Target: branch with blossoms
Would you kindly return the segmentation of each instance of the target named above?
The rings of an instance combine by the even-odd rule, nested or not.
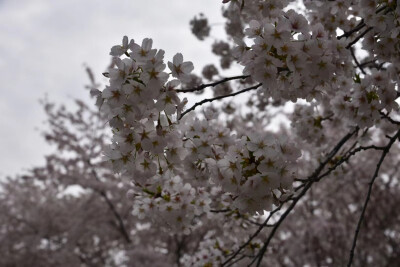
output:
[[[269,1],[251,0],[239,7],[234,3],[228,4],[224,14],[232,25],[238,25],[238,29],[228,29],[236,45],[232,49],[228,43],[213,44],[213,52],[222,57],[221,68],[228,66],[234,57],[243,67],[243,75],[230,77],[189,89],[184,89],[194,68],[192,62],[185,62],[179,52],[168,63],[164,64],[164,51],[152,48],[152,39],[144,39],[141,44],[124,37],[122,44],[110,49],[115,65],[107,72],[111,83],[101,92],[95,90],[104,111],[108,115],[113,133],[112,145],[104,152],[116,171],[133,177],[134,215],[150,219],[156,224],[162,220],[174,233],[179,231],[188,235],[210,218],[224,219],[244,231],[253,226],[256,230],[242,244],[222,234],[209,233],[199,244],[199,252],[183,261],[186,265],[233,264],[244,262],[260,265],[273,238],[282,224],[314,184],[331,175],[363,151],[386,151],[386,147],[375,144],[363,145],[368,131],[376,134],[391,133],[397,125],[393,119],[383,115],[398,112],[398,60],[393,37],[399,25],[390,22],[395,16],[396,4],[362,6],[361,2],[341,3],[329,1],[324,5],[318,5],[311,1],[304,2],[315,14],[309,19],[293,10],[284,11],[286,0],[269,6]],[[290,130],[281,129],[278,134],[266,131],[266,126],[251,116],[235,124],[221,122],[209,115],[202,119],[186,115],[204,104],[249,92],[257,89],[257,93],[250,96],[249,105],[255,115],[266,110],[268,103],[273,100],[278,106],[304,99],[305,104],[296,104],[293,113],[289,114]],[[241,80],[251,78],[253,86],[233,92],[232,88],[225,88],[224,93],[201,100],[185,110],[186,99],[180,100],[179,93],[197,92],[209,87],[221,86],[233,80]],[[312,21],[325,14],[344,14],[343,35],[336,37],[336,29],[340,26],[333,20]],[[362,40],[362,47],[374,55],[373,60],[357,59],[353,46]],[[272,227],[259,250],[255,245],[266,227]],[[251,216],[270,210],[269,216],[262,222],[252,220]],[[219,72],[209,66],[202,74],[209,80]],[[315,170],[303,179],[302,164]],[[241,218],[240,223],[227,220],[235,212]],[[351,131],[336,143],[338,132]],[[277,213],[286,203],[291,203],[278,218]],[[360,23],[355,18],[359,9],[363,10]],[[363,135],[350,144],[350,141],[361,130]],[[207,31],[207,21],[203,18],[201,23]],[[273,224],[268,223],[274,214],[277,219]],[[164,71],[168,65],[170,72]],[[357,67],[362,74],[356,73]],[[324,159],[317,163],[318,158]]]
[[[237,259],[237,261],[232,262],[230,261],[234,260],[237,255],[253,241],[253,239],[257,237],[261,232],[268,224],[268,223],[275,213],[276,213],[282,209],[283,203],[280,205],[272,211],[270,212],[268,216],[264,221],[258,228],[249,238],[244,244],[243,244],[231,255],[220,265],[223,266],[230,266],[239,261],[243,259],[244,257]],[[226,265],[229,263],[230,263],[230,265]]]
[[[366,29],[355,38],[348,44],[347,43],[346,49],[349,49],[355,44],[369,32],[373,29],[373,27],[369,27]]]
[[[279,219],[276,223],[268,237],[256,257],[251,261],[249,265],[252,265],[257,259],[257,266],[260,266],[261,262],[269,244],[280,225],[294,208],[298,202],[306,193],[311,187],[314,182],[325,167],[332,159],[349,139],[360,129],[356,128],[355,130],[349,133],[342,138],[338,143],[330,152],[327,156],[325,160],[321,162],[317,169],[306,179],[308,181],[303,189],[297,196],[292,199],[293,201],[291,204]]]
[[[260,251],[252,260],[249,265],[250,266],[257,261],[257,266],[260,266],[261,262],[269,244],[280,225],[294,208],[298,202],[306,193],[311,187],[314,182],[318,182],[323,178],[327,176],[344,163],[349,161],[348,160],[360,151],[375,150],[383,150],[381,159],[378,163],[377,169],[379,170],[379,168],[382,163],[384,158],[389,152],[390,148],[399,136],[400,134],[400,130],[391,138],[387,146],[379,146],[371,145],[366,147],[360,146],[344,153],[337,162],[324,173],[320,174],[327,164],[331,162],[333,158],[340,149],[359,129],[356,129],[341,139],[341,140],[329,154],[326,158],[315,171],[315,172],[306,179],[302,180],[303,185],[297,188],[296,191],[301,188],[303,188],[301,192],[294,198],[290,198],[284,202],[268,216],[266,220],[245,244],[244,244],[229,258],[221,265],[224,266],[236,256],[238,255],[240,251],[244,248],[259,234],[271,217],[273,213],[281,209],[283,204],[289,201],[293,201],[292,203],[279,218]],[[366,206],[370,197],[373,181],[369,187],[367,198],[363,207],[362,215],[360,217],[360,221],[361,221],[365,213]],[[352,258],[357,237],[361,223],[359,221],[356,231],[351,252],[351,258]],[[378,176],[376,171],[373,180]],[[240,258],[239,262],[244,258]]]
[[[229,257],[226,261],[221,264],[224,266],[234,259],[240,252],[243,249],[259,234],[260,234],[261,230],[267,226],[267,224],[273,215],[281,209],[284,204],[290,201],[294,201],[291,204],[279,218],[277,222],[273,226],[272,230],[260,251],[253,259],[253,261],[249,264],[251,265],[258,259],[257,267],[259,266],[268,246],[270,242],[280,225],[294,208],[298,202],[306,193],[311,187],[313,183],[319,181],[323,177],[327,175],[337,168],[341,164],[338,164],[334,167],[332,167],[325,173],[321,175],[320,174],[325,167],[346,143],[358,130],[358,127],[355,130],[343,137],[329,154],[326,158],[312,174],[306,179],[303,181],[306,181],[305,186],[301,192],[297,196],[290,198],[283,202],[277,208],[272,211],[266,219],[249,239],[249,240],[237,249],[233,255]],[[342,163],[346,161],[342,161]]]
[[[311,187],[314,182],[319,182],[324,177],[328,175],[343,163],[347,161],[358,152],[372,149],[375,150],[382,150],[382,154],[377,166],[374,174],[369,184],[368,191],[355,232],[350,253],[349,261],[347,266],[351,266],[357,239],[360,229],[371,194],[373,184],[378,175],[380,167],[395,141],[400,137],[400,130],[392,137],[390,139],[387,145],[383,147],[378,147],[374,145],[366,147],[360,146],[343,156],[335,165],[331,167],[323,174],[319,175],[327,163],[331,161],[334,156],[339,150],[354,134],[357,130],[345,136],[329,154],[327,158],[311,176],[305,180],[306,182],[302,191],[294,198],[292,203],[281,217],[280,217],[272,231],[269,235],[263,246],[258,254],[249,265],[250,266],[258,259],[256,266],[260,266],[264,254],[279,225],[284,221],[286,217],[299,201]]]
[[[346,32],[345,32],[341,35],[337,37],[338,39],[339,40],[343,38],[347,38],[349,37],[356,32],[357,32],[366,26],[364,19],[360,19],[362,20],[352,29]],[[388,6],[384,5],[382,6],[376,10],[375,14],[378,14],[388,8]]]

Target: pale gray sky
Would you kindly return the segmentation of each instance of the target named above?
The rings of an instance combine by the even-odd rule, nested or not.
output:
[[[0,88],[1,95],[0,100],[0,177],[21,173],[25,170],[44,163],[44,155],[52,150],[42,139],[39,129],[44,129],[44,113],[37,100],[47,95],[50,100],[71,105],[73,98],[89,99],[88,92],[83,88],[88,81],[83,65],[85,63],[92,67],[97,79],[101,79],[101,74],[109,63],[110,58],[108,54],[111,46],[120,43],[124,34],[139,42],[146,37],[153,38],[155,47],[166,50],[166,60],[170,60],[176,52],[182,52],[185,60],[193,61],[198,74],[206,63],[218,61],[210,53],[211,37],[205,42],[199,41],[191,34],[188,21],[201,12],[205,13],[212,24],[224,22],[220,14],[221,4],[220,0],[76,0],[0,0],[0,78],[2,82]],[[212,28],[212,36],[221,36],[223,25]]]

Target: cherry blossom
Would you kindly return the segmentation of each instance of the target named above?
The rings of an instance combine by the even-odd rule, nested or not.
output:
[[[165,50],[154,48],[152,39],[146,37],[140,44],[124,36],[121,43],[111,47],[112,64],[103,75],[108,79],[104,86],[89,86],[99,109],[88,118],[99,118],[101,123],[86,121],[82,114],[88,110],[82,103],[77,115],[53,111],[51,105],[46,106],[51,121],[52,133],[47,135],[48,140],[56,143],[60,151],[66,151],[72,159],[60,154],[48,158],[48,166],[34,172],[47,190],[44,198],[67,210],[98,197],[97,206],[107,204],[109,213],[99,212],[102,217],[112,216],[112,226],[104,226],[102,220],[89,220],[95,227],[88,232],[95,241],[70,237],[69,212],[60,217],[69,228],[64,231],[61,223],[54,218],[57,229],[56,238],[47,237],[32,247],[63,248],[63,237],[72,246],[83,261],[90,257],[92,243],[102,244],[103,265],[118,265],[110,255],[118,252],[125,257],[127,266],[142,254],[156,255],[162,264],[169,266],[341,266],[395,266],[398,255],[398,186],[400,120],[399,107],[399,52],[400,16],[398,2],[367,0],[343,1],[305,1],[301,10],[294,1],[265,0],[223,1],[223,13],[227,38],[213,40],[211,50],[219,59],[219,68],[210,63],[198,69],[179,52],[170,59],[165,59]],[[58,188],[77,183],[86,191],[83,198],[69,202],[56,196]],[[192,31],[200,41],[209,36],[211,28],[206,18],[201,16],[190,21]],[[38,185],[27,183],[6,189],[7,194],[25,187],[30,189],[31,198],[40,203]],[[78,125],[77,132],[83,133],[82,143],[64,124]],[[108,136],[93,137],[91,124],[106,132]],[[126,244],[116,241],[108,227],[114,227],[117,234]],[[15,243],[12,247],[20,253],[28,245]],[[6,203],[3,210],[13,217],[12,204]],[[141,265],[157,266],[155,260],[139,261]],[[103,237],[96,227],[100,224],[107,230]],[[228,72],[240,70],[232,77]],[[23,205],[11,197],[18,207]],[[99,263],[89,260],[86,265]],[[137,236],[139,241],[131,246]]]

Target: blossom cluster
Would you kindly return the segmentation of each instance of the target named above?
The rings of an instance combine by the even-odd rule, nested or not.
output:
[[[185,155],[184,151],[180,151],[182,144],[181,132],[176,127],[176,121],[181,112],[186,100],[181,101],[174,89],[181,83],[188,81],[193,67],[192,62],[184,62],[182,54],[176,54],[168,64],[171,74],[165,73],[164,50],[152,49],[152,39],[144,39],[141,46],[125,36],[122,45],[115,46],[110,50],[115,65],[107,74],[111,83],[101,92],[94,92],[103,100],[102,109],[109,117],[109,123],[113,130],[113,144],[105,153],[107,158],[111,160],[117,172],[127,173],[133,177],[135,203],[134,212],[139,215],[145,211],[152,216],[175,221],[169,225],[184,224],[190,216],[206,208],[208,202],[200,200],[202,193],[200,189],[194,188],[189,184],[182,184],[179,175],[175,167]],[[159,213],[150,213],[154,209],[158,209]],[[169,215],[162,216],[163,211]],[[121,59],[122,54],[128,56]],[[182,226],[179,230],[186,230]],[[171,75],[174,79],[169,79]]]
[[[280,199],[284,199],[289,194],[294,179],[297,175],[296,166],[296,161],[301,154],[294,144],[282,139],[277,138],[272,134],[263,135],[258,133],[256,134],[251,134],[236,141],[234,145],[230,147],[224,157],[219,160],[209,159],[208,161],[212,167],[212,181],[232,193],[234,197],[233,206],[243,213],[247,212],[254,213],[272,209],[272,204],[277,204]]]
[[[345,0],[333,1],[314,1],[308,0],[304,2],[311,16],[312,23],[322,23],[327,31],[336,36],[336,28],[341,29],[345,33],[338,38],[349,37],[351,41],[355,41],[362,37],[361,44],[361,48],[369,53],[365,61],[370,66],[378,66],[386,63],[388,72],[392,80],[399,81],[400,73],[399,64],[400,24],[400,8],[398,1],[388,0],[390,1],[368,0],[344,1]],[[354,29],[357,29],[361,33],[350,36]]]
[[[294,193],[292,186],[299,174],[298,165],[302,152],[290,138],[268,132],[265,128],[255,129],[251,132],[236,130],[217,120],[219,115],[211,109],[204,111],[202,116],[197,117],[187,112],[195,109],[184,109],[188,100],[178,97],[178,92],[193,86],[191,91],[202,91],[195,88],[202,80],[192,73],[193,63],[184,61],[182,54],[177,53],[167,65],[164,61],[164,51],[152,48],[152,39],[144,39],[141,46],[124,36],[122,44],[110,48],[114,63],[106,75],[111,82],[102,92],[93,90],[99,97],[103,112],[107,113],[113,133],[112,145],[104,152],[117,172],[124,173],[132,178],[133,213],[140,218],[150,218],[156,223],[166,222],[167,227],[187,234],[202,224],[202,220],[214,218],[213,212],[229,210],[244,214],[260,214],[289,199]],[[242,84],[259,84],[257,95],[264,109],[270,102],[282,104],[288,101],[307,100],[307,104],[297,105],[289,118],[297,139],[320,148],[326,143],[328,123],[342,129],[349,126],[364,128],[379,124],[383,111],[388,113],[399,108],[396,102],[398,95],[397,88],[398,72],[395,66],[396,44],[386,52],[378,51],[372,62],[387,62],[385,72],[379,67],[364,72],[352,50],[350,40],[336,37],[330,26],[342,28],[346,34],[358,20],[358,16],[365,17],[365,26],[372,29],[374,41],[369,42],[367,34],[362,45],[371,52],[377,50],[376,44],[388,41],[385,31],[389,31],[392,37],[398,24],[389,22],[386,16],[397,17],[389,5],[380,11],[381,5],[376,3],[371,10],[363,9],[359,14],[346,3],[342,5],[331,3],[325,7],[316,3],[305,2],[313,10],[325,9],[322,13],[337,14],[343,8],[351,8],[347,22],[329,25],[327,21],[316,23],[317,12],[308,20],[305,16],[291,9],[282,10],[290,1],[264,0],[251,0],[243,12],[243,20],[236,24],[236,29],[231,28],[236,46],[224,41],[215,41],[212,47],[213,53],[221,57],[221,68],[228,68],[235,57],[243,67],[243,78],[249,77]],[[235,91],[229,82],[215,82],[214,97],[219,98],[230,95]],[[219,72],[214,65],[206,65],[201,73],[207,80],[214,81]],[[235,104],[223,105],[221,109],[228,115],[235,113]],[[379,19],[373,19],[386,9],[384,25],[376,24]],[[218,248],[213,253],[218,259],[223,253]],[[248,25],[241,34],[242,21]],[[230,6],[236,5],[238,1],[233,1]],[[234,10],[229,7],[226,14]],[[355,1],[358,6],[363,1]],[[168,65],[170,72],[165,71]],[[374,15],[367,17],[373,11]]]
[[[311,109],[323,110],[330,119],[340,121],[349,126],[368,127],[379,124],[383,111],[387,113],[398,109],[397,99],[399,95],[396,83],[400,80],[399,57],[400,9],[396,1],[377,1],[373,0],[345,1],[304,1],[307,11],[307,17],[292,9],[284,10],[290,1],[252,0],[243,8],[242,24],[236,22],[237,28],[229,31],[236,44],[229,52],[244,66],[243,74],[249,75],[256,81],[262,83],[262,90],[257,91],[258,102],[257,107],[271,99],[282,102],[290,101],[295,102],[302,98],[312,104],[307,108],[298,106],[291,118],[294,131],[306,141],[318,145],[323,144],[324,136],[322,120],[326,119]],[[230,25],[239,18],[233,15],[241,8],[233,3],[225,11],[229,20],[226,26]],[[353,45],[360,40],[361,48],[369,54],[358,60]],[[244,30],[240,29],[244,23],[248,26]],[[338,35],[341,30],[344,34]]]
[[[305,17],[292,10],[285,12],[281,10],[280,16],[271,18],[266,16],[262,19],[249,21],[249,26],[245,31],[246,36],[254,42],[249,48],[242,40],[238,40],[238,46],[235,51],[239,61],[244,67],[243,73],[251,76],[257,81],[263,84],[264,94],[266,98],[282,99],[295,101],[299,98],[310,100],[317,99],[330,88],[325,86],[333,79],[337,78],[345,73],[348,75],[351,64],[349,57],[349,51],[346,50],[344,41],[328,39],[328,34],[321,24],[309,25]]]
[[[94,91],[102,101],[102,110],[109,116],[109,123],[113,131],[112,145],[105,151],[106,156],[113,164],[115,171],[131,175],[133,186],[130,194],[134,199],[133,213],[141,218],[148,217],[157,222],[166,222],[169,228],[187,233],[196,225],[196,218],[208,213],[211,208],[225,208],[230,207],[244,213],[261,213],[288,196],[296,173],[296,160],[301,154],[294,144],[270,134],[249,134],[237,137],[215,119],[217,115],[210,110],[205,112],[205,118],[201,119],[188,115],[182,118],[181,114],[186,101],[179,98],[176,90],[181,84],[189,81],[193,66],[191,62],[184,62],[182,54],[177,54],[168,65],[171,73],[165,73],[164,51],[152,49],[152,39],[145,39],[140,45],[124,36],[122,45],[115,46],[110,50],[115,64],[106,75],[111,82],[102,92]],[[218,94],[225,94],[225,89]]]
[[[398,96],[395,87],[395,83],[392,82],[387,72],[374,71],[369,75],[365,76],[362,80],[350,81],[342,83],[342,86],[337,86],[342,89],[331,99],[330,103],[335,114],[341,117],[350,125],[362,127],[362,128],[377,125],[381,118],[380,112],[384,110],[389,113],[393,110],[398,110],[398,105],[396,100]]]
[[[307,142],[311,144],[320,145],[325,141],[325,137],[323,129],[323,120],[327,118],[322,117],[316,109],[318,109],[313,105],[296,105],[293,113],[291,116],[291,125],[294,129],[297,135]]]
[[[199,248],[194,255],[184,255],[181,260],[184,266],[212,266],[216,263],[221,264],[225,256],[227,255],[229,251],[223,248],[224,243],[220,240],[213,238],[213,233],[207,233],[203,241],[199,243]]]

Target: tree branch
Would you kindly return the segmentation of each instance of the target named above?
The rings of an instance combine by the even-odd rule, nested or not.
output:
[[[390,138],[389,142],[384,149],[377,165],[373,176],[369,184],[368,190],[366,198],[364,202],[363,208],[358,221],[354,236],[347,266],[350,267],[352,264],[352,262],[359,232],[364,218],[367,206],[368,205],[372,190],[373,185],[379,173],[380,168],[384,160],[388,153],[389,153],[390,149],[396,140],[400,135],[400,130],[398,130],[396,134],[392,137]]]
[[[354,27],[354,28],[347,32],[343,32],[345,33],[337,37],[338,41],[339,40],[345,37],[349,37],[354,33],[362,29],[366,25],[364,21],[364,19],[362,19],[359,23],[359,24]],[[388,7],[385,5],[376,10],[375,14],[377,14],[386,9]]]
[[[252,90],[256,89],[262,85],[262,83],[260,83],[256,85],[233,93],[231,94],[220,96],[219,96],[212,98],[205,99],[201,101],[196,103],[190,108],[184,111],[178,119],[179,120],[185,115],[190,112],[194,110],[195,110],[196,107],[205,104],[203,103],[211,102],[225,98],[235,96],[242,93]]]
[[[370,31],[374,28],[373,27],[369,27],[359,35],[351,42],[346,46],[346,49],[349,49],[350,48],[356,43]]]
[[[118,228],[126,242],[130,244],[132,241],[127,231],[122,218],[120,214],[119,214],[111,200],[108,197],[105,191],[94,188],[93,189],[94,191],[100,194],[107,204],[109,208],[116,218],[118,223]],[[95,178],[96,180],[101,181],[96,172],[93,165],[91,164],[90,160],[87,160],[87,162],[91,168],[91,172]]]
[[[234,254],[229,257],[226,261],[221,264],[221,267],[225,266],[227,264],[238,255],[241,251],[243,249],[248,245],[249,245],[252,240],[260,233],[262,229],[266,226],[273,215],[280,210],[283,204],[282,204],[272,211],[269,215],[265,220],[262,225],[260,225],[258,229],[249,237],[248,241],[241,246],[239,248]],[[234,263],[238,262],[236,261],[234,261],[231,265]]]
[[[222,80],[207,84],[202,84],[199,86],[195,88],[189,89],[179,89],[175,91],[185,93],[191,92],[200,91],[208,87],[215,87],[215,86],[228,81],[238,79],[244,79],[250,77],[249,75],[242,75],[238,76],[229,77],[222,79]]]
[[[359,128],[357,127],[353,131],[349,133],[340,140],[336,145],[330,152],[324,161],[320,163],[319,167],[309,176],[308,181],[303,189],[298,196],[294,197],[292,203],[275,224],[272,230],[264,244],[257,255],[252,261],[249,265],[250,266],[258,259],[256,266],[260,266],[263,257],[266,251],[269,244],[277,230],[281,224],[293,209],[299,201],[311,187],[318,175],[331,160],[345,143],[357,132]]]
[[[390,114],[385,114],[385,113],[381,111],[379,112],[381,115],[381,117],[386,119],[391,123],[396,125],[400,125],[400,122],[392,119],[389,115]]]
[[[364,75],[366,75],[366,73],[363,68],[360,64],[355,55],[354,50],[351,46],[350,49],[350,51],[353,58],[357,67],[359,68]]]
[[[362,29],[365,25],[363,18],[358,25],[349,31],[347,32],[343,32],[345,33],[337,37],[338,41],[339,40],[343,38],[346,37],[346,38],[350,36],[355,32],[360,31],[358,30]]]
[[[105,192],[101,190],[93,189],[97,192],[102,196],[108,205],[110,209],[116,218],[118,222],[118,226],[119,230],[127,243],[132,243],[132,242],[128,233],[126,229],[122,219],[120,215],[117,211],[114,205],[108,197],[107,198],[106,192]]]

